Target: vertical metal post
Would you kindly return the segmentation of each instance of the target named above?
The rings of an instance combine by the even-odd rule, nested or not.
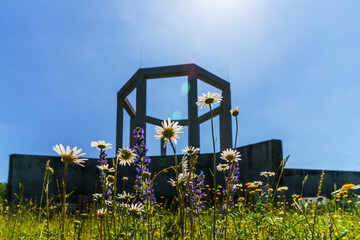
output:
[[[119,96],[117,96],[117,115],[116,134],[116,142],[115,155],[118,148],[122,148],[123,140],[123,112],[124,100]]]
[[[130,144],[129,148],[135,145],[135,141],[133,137],[133,130],[136,128],[135,123],[135,117],[131,117],[130,120],[130,128],[129,132],[130,130],[129,139],[130,137],[129,142],[129,146]]]
[[[146,90],[147,86],[145,77],[141,73],[137,75],[136,82],[136,110],[135,123],[135,127],[140,127],[144,129],[145,131],[145,137],[146,135]],[[146,141],[146,136],[145,139]]]
[[[229,86],[222,91],[223,99],[221,103],[221,108],[220,119],[219,124],[220,122],[220,150],[222,151],[228,148],[232,148],[232,132],[231,115],[229,110],[231,109],[231,99],[230,86]]]
[[[198,121],[198,106],[196,105],[198,93],[197,92],[197,77],[198,79],[196,67],[195,69],[194,67],[190,72],[188,76],[189,91],[188,94],[188,142],[189,146],[200,147],[200,140],[199,135],[200,133]]]
[[[166,146],[164,147],[165,140],[162,138],[161,139],[161,147],[160,145],[161,149],[161,156],[166,156]]]

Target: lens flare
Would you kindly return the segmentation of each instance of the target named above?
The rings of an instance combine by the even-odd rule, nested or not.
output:
[[[181,115],[180,111],[177,110],[172,113],[172,118],[170,119],[175,120],[180,120],[182,117],[182,113]]]
[[[183,96],[187,95],[190,89],[190,84],[186,81],[184,81],[181,86],[181,91],[183,95]]]

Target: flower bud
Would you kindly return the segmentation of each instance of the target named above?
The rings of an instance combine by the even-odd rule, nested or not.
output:
[[[239,107],[234,107],[234,108],[230,110],[231,115],[235,117],[238,116],[239,112]]]
[[[143,178],[146,179],[150,178],[151,174],[152,173],[147,172],[143,172],[142,175]]]
[[[46,174],[49,175],[50,175],[54,174],[54,170],[50,167],[47,167],[45,171]]]
[[[109,175],[107,178],[107,181],[110,183],[114,183],[115,181],[115,177],[113,175]]]

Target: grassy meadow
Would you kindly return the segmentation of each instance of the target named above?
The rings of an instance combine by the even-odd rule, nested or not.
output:
[[[321,195],[322,182],[324,178],[324,171],[319,178],[318,196],[302,196],[301,192],[290,196],[286,194],[290,186],[278,186],[288,158],[284,159],[276,172],[260,172],[257,181],[244,183],[239,179],[241,155],[236,149],[239,108],[235,107],[229,112],[236,119],[236,134],[234,146],[221,152],[220,159],[216,159],[215,150],[215,137],[212,130],[212,138],[214,149],[214,164],[210,170],[211,174],[207,176],[202,172],[196,172],[199,148],[192,146],[182,149],[184,156],[179,160],[175,147],[184,127],[169,119],[156,128],[156,139],[163,139],[165,144],[172,146],[175,165],[156,172],[150,172],[151,159],[145,155],[147,151],[143,129],[138,127],[132,132],[136,144],[130,148],[126,147],[117,150],[117,158],[108,160],[106,152],[113,145],[102,141],[93,141],[90,145],[99,150],[98,168],[101,191],[93,194],[93,200],[79,205],[75,210],[67,201],[71,193],[67,192],[68,164],[76,164],[83,168],[87,159],[83,157],[82,149],[65,147],[61,144],[53,146],[53,150],[61,156],[61,160],[64,164],[64,173],[59,193],[54,196],[47,193],[54,171],[49,160],[44,168],[45,176],[41,187],[42,193],[38,201],[22,198],[22,185],[11,205],[4,197],[4,184],[1,185],[0,212],[0,239],[122,239],[192,239],[340,239],[360,239],[360,218],[358,207],[358,196],[354,193],[360,186],[349,183],[334,191],[331,198],[326,198]],[[153,184],[158,176],[169,171],[175,171],[175,178],[165,183],[176,190],[176,197],[169,199],[154,195]],[[209,93],[199,97],[198,106],[209,107],[211,115],[213,105],[222,102],[221,94]],[[119,180],[118,173],[122,166],[134,166],[137,172],[136,181],[131,183],[126,176]],[[129,184],[134,188],[132,192],[121,191],[123,184]],[[224,186],[217,184],[219,178],[224,178]],[[204,184],[206,178],[211,179],[211,186]],[[122,185],[117,186],[118,179]],[[307,182],[305,177],[302,186]],[[213,123],[211,118],[211,126],[213,131]]]

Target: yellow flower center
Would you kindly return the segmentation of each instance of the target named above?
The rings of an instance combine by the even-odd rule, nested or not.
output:
[[[122,160],[126,160],[125,161],[130,159],[131,155],[131,152],[126,150],[122,150],[124,151],[121,151],[121,156]]]
[[[134,208],[133,209],[129,209],[129,212],[133,214],[137,213],[138,211],[138,209]]]
[[[166,128],[162,133],[163,137],[167,139],[169,139],[173,137],[174,137],[175,133],[173,129],[171,128]]]
[[[214,99],[212,98],[207,98],[207,100],[206,98],[204,102],[209,105],[213,103],[214,101]]]
[[[235,158],[235,156],[231,154],[229,154],[225,156],[225,159],[228,161],[233,161]]]
[[[186,151],[188,152],[187,153],[191,155],[192,153],[193,155],[194,151],[190,149]]]
[[[103,149],[107,147],[106,146],[102,144],[98,144],[97,146],[99,149]]]
[[[76,161],[76,159],[73,155],[63,154],[62,156],[61,154],[62,160],[64,163],[72,163]]]

